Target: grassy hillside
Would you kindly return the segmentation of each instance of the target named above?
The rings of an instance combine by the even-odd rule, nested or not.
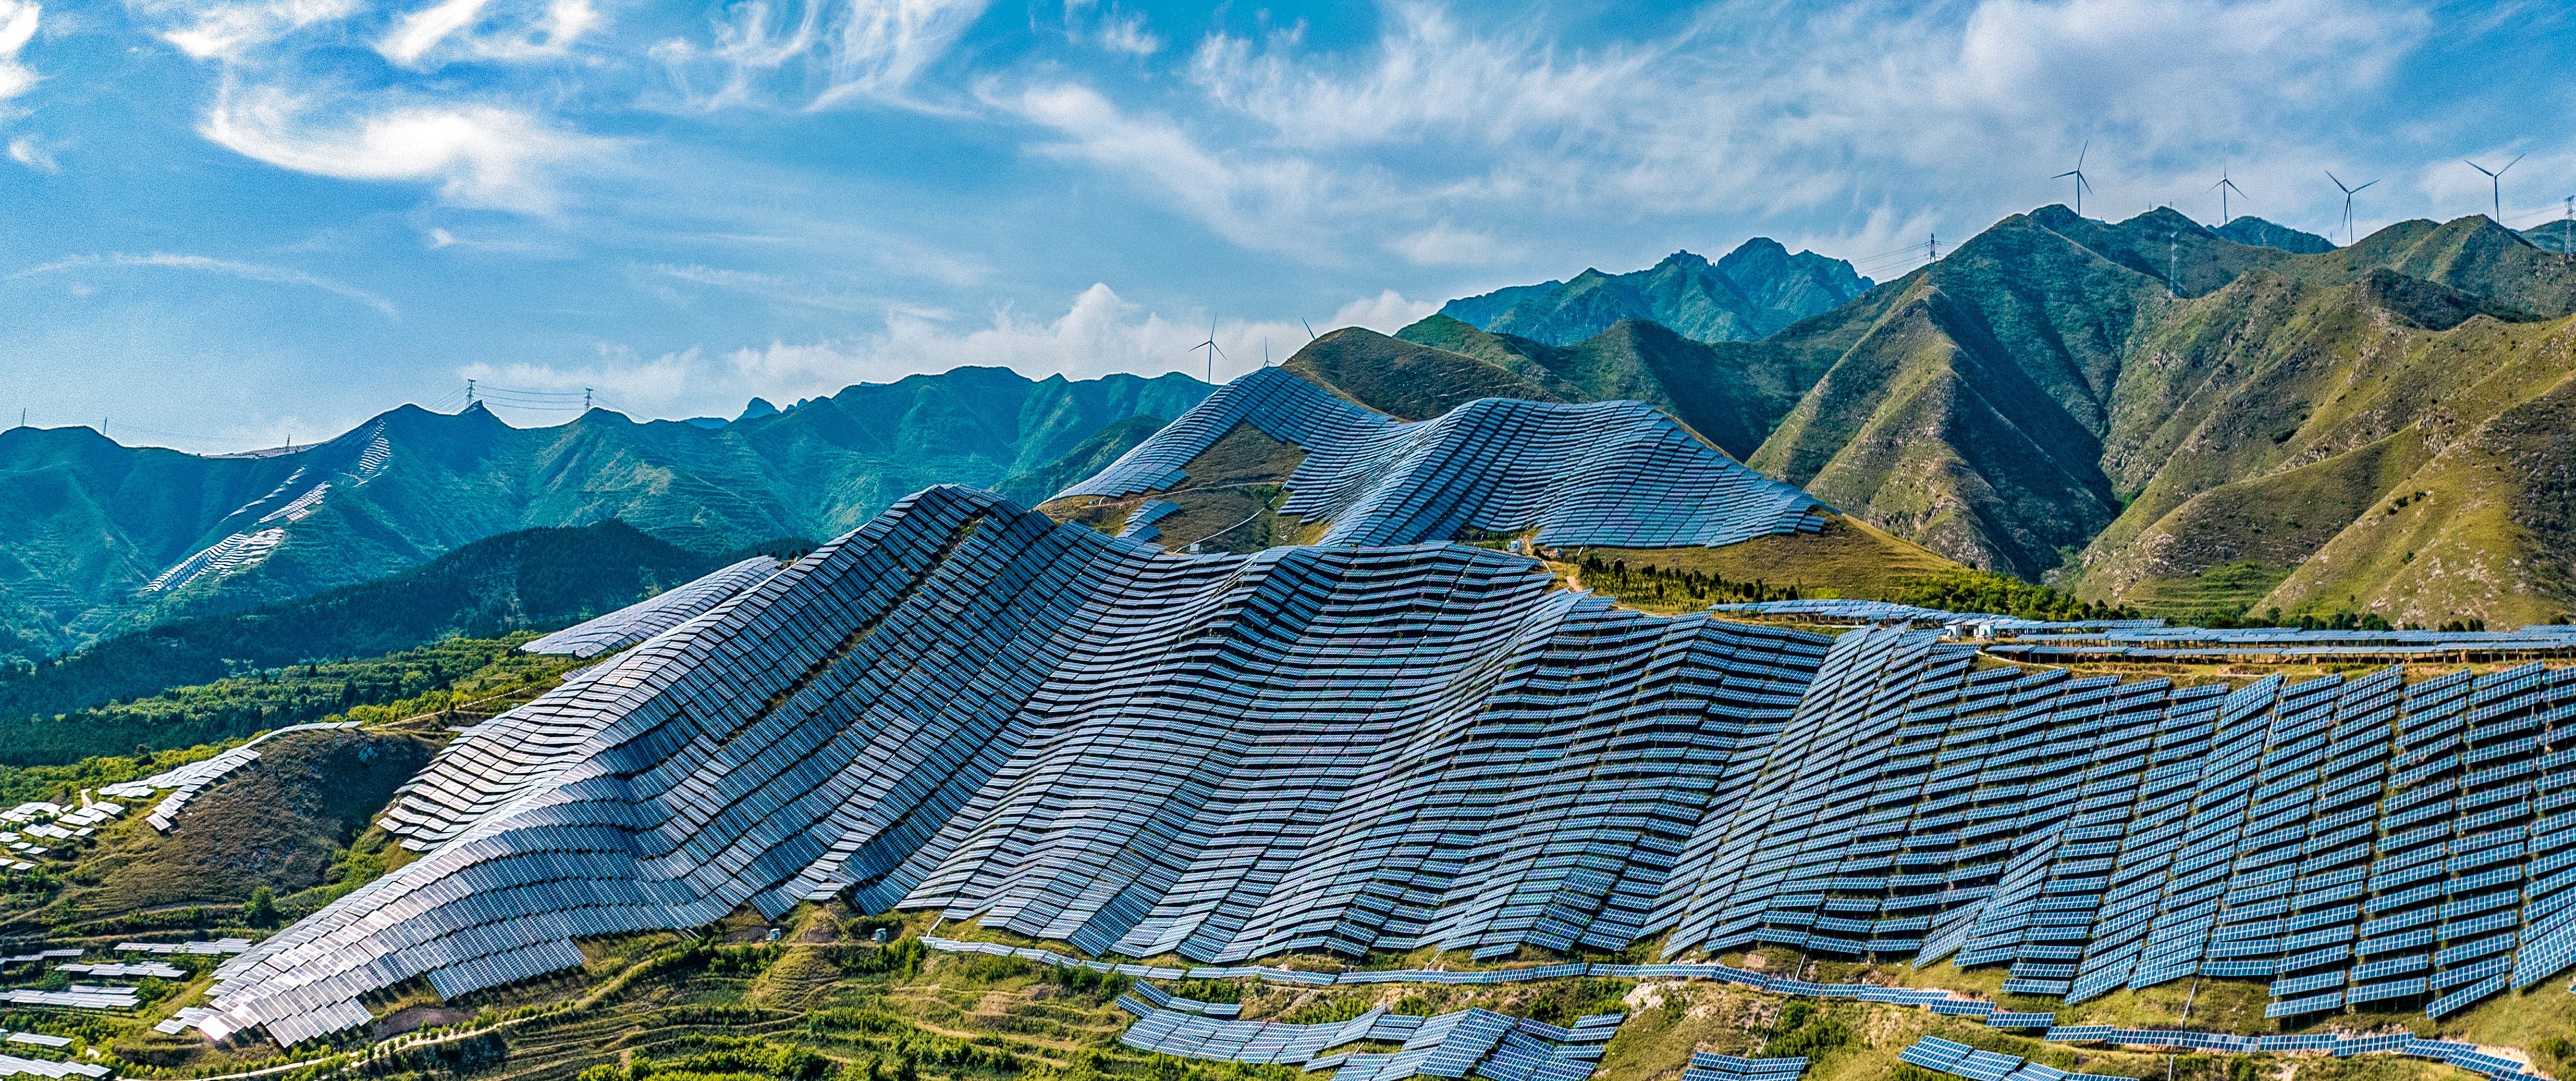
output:
[[[376,657],[252,669],[207,683],[172,687],[110,703],[0,721],[0,766],[63,765],[122,751],[173,749],[240,738],[270,728],[325,719],[353,709],[379,708],[404,701],[471,702],[563,668],[567,659],[521,653],[516,647],[531,636],[522,634],[499,638],[459,638]]]
[[[1563,400],[1637,399],[1662,409],[1738,459],[1752,454],[1821,374],[1811,355],[1694,341],[1655,323],[1626,319],[1581,342],[1563,347],[1485,330],[1436,314],[1399,331],[1399,338],[1481,360],[1546,387],[1552,397]]]
[[[470,657],[448,658],[433,650],[279,680],[263,672],[316,662],[378,657],[459,635],[488,637],[523,629],[553,629],[614,610],[699,576],[737,557],[687,552],[613,520],[588,527],[525,530],[472,543],[409,572],[239,613],[181,619],[110,638],[72,655],[11,667],[0,679],[0,763],[58,762],[144,744],[167,747],[256,730],[286,717],[308,719],[319,709],[404,697],[406,683],[438,683],[483,662]],[[228,679],[224,693],[196,692],[185,703],[168,700],[164,690]]]
[[[2568,605],[2543,477],[2556,467],[2547,443],[2506,422],[2509,409],[2538,408],[2558,368],[2533,363],[2552,331],[2544,322],[2576,310],[2576,266],[2481,217],[2400,223],[2343,250],[2237,222],[2213,232],[2169,210],[2110,224],[2054,207],[2007,218],[1942,260],[1701,368],[1773,374],[1715,380],[1748,416],[1775,402],[1786,387],[1796,401],[1743,457],[1750,464],[1950,559],[2032,580],[2055,576],[2090,598],[2206,619],[2280,607],[2287,614],[2377,611],[2392,621],[2547,619]],[[2402,540],[2387,516],[2373,525],[2367,511],[2406,491],[2435,496],[2437,510]],[[2448,393],[2386,374],[2407,368],[2455,385]],[[2483,493],[2439,503],[2440,492],[2464,484]],[[2460,464],[2404,482],[2450,453]],[[2503,491],[2484,479],[2522,471]],[[2473,445],[2451,449],[2456,435],[2480,433]]]
[[[992,490],[1026,506],[1036,506],[1060,490],[1100,472],[1133,447],[1143,442],[1168,422],[1163,417],[1139,416],[1122,420],[1093,434],[1051,463],[1010,477]]]
[[[2285,614],[2374,613],[2394,623],[2435,624],[2470,615],[2504,626],[2548,621],[2576,608],[2576,581],[2565,553],[2576,523],[2563,512],[2567,467],[2555,436],[2570,373],[2571,320],[2544,320],[2486,298],[2379,269],[2350,284],[2320,286],[2263,270],[2191,303],[2146,340],[2128,377],[2106,454],[2122,487],[2136,490],[2123,514],[2087,547],[2078,580],[2084,593],[2202,617],[2281,608]],[[2212,588],[2212,575],[2225,575],[2236,588]]]
[[[1714,602],[1827,597],[1898,600],[1918,592],[1924,583],[1967,571],[1960,565],[1849,516],[1832,515],[1819,533],[1768,536],[1718,548],[1629,549],[1589,547],[1561,552],[1565,572],[1582,587],[1619,598],[1623,604],[1649,611],[1682,612],[1699,610]]]
[[[416,989],[373,1004],[375,1024],[334,1044],[299,1049],[284,1063],[311,1062],[321,1076],[494,1078],[516,1081],[1012,1081],[1295,1081],[1294,1065],[1248,1065],[1145,1054],[1117,1042],[1131,1019],[1113,1004],[1133,981],[1006,958],[929,952],[913,938],[933,922],[926,916],[869,917],[808,903],[771,922],[745,911],[694,933],[633,935],[585,942],[583,968],[442,1003]],[[1297,988],[1246,981],[1194,981],[1171,990],[1241,1005],[1244,1019],[1313,1023],[1349,1018],[1375,1005],[1413,1016],[1477,1007],[1558,1024],[1597,1010],[1627,1014],[1594,1075],[1602,1081],[1670,1081],[1696,1052],[1810,1058],[1805,1076],[1822,1081],[1932,1081],[1936,1076],[1898,1064],[1896,1054],[1926,1036],[1937,1036],[2067,1069],[2143,1081],[2230,1081],[2295,1075],[2305,1081],[2466,1081],[2471,1075],[2442,1065],[2385,1056],[2180,1055],[2057,1044],[1906,1006],[1788,999],[1712,982],[1570,979],[1471,987],[1391,984],[1365,988]],[[152,1036],[142,1023],[189,1000],[205,979],[188,978],[142,1019],[98,1018],[80,1036],[136,1077],[208,1076],[269,1063],[267,1046]],[[2091,1022],[2173,1026],[2187,1006],[2193,1027],[2262,1032],[2257,984],[2208,981],[2111,996],[2080,1011]],[[1990,995],[1999,972],[1804,962],[1783,950],[1758,958],[1728,958],[1820,978],[1969,989]],[[2509,1035],[2540,1044],[2568,1031],[2561,993],[2484,1007],[2448,1025],[2417,1024],[2428,1035]],[[1426,952],[1372,962],[1484,967]],[[939,933],[1014,942],[1009,937],[948,924]]]
[[[57,843],[34,871],[0,876],[0,942],[21,943],[39,932],[52,942],[94,940],[103,945],[140,931],[181,931],[209,934],[258,934],[308,912],[409,858],[371,824],[398,786],[419,770],[454,725],[485,719],[557,685],[563,673],[581,662],[517,653],[513,639],[446,642],[441,660],[482,660],[427,689],[415,679],[401,698],[274,719],[260,728],[323,718],[361,722],[360,729],[290,734],[261,744],[258,759],[207,788],[180,813],[173,833],[161,834],[142,819],[143,800],[92,836]],[[0,766],[0,801],[45,800],[75,806],[82,792],[211,756],[252,733],[239,731],[182,749],[90,756],[68,765]],[[232,690],[218,686],[180,689],[169,697],[181,703],[224,699]],[[251,919],[241,907],[262,888],[275,900],[275,918]],[[380,659],[389,664],[421,663],[415,656]],[[267,682],[296,683],[294,673]],[[168,730],[190,729],[184,718]]]
[[[1052,463],[1104,428],[1136,416],[1175,417],[1210,389],[1183,376],[1029,380],[1005,369],[967,368],[880,385],[861,384],[776,414],[709,428],[682,422],[639,423],[600,409],[554,428],[514,429],[479,407],[452,416],[404,406],[328,443],[261,458],[211,458],[114,444],[87,428],[0,432],[0,616],[15,634],[0,644],[24,657],[47,655],[162,618],[234,611],[385,576],[487,536],[533,527],[584,525],[617,518],[679,547],[716,552],[783,536],[829,537],[849,529],[904,495],[941,481],[987,486]],[[190,576],[189,557],[229,543],[243,559]]]
[[[1407,421],[1433,418],[1469,401],[1489,397],[1550,401],[1587,401],[1585,392],[1543,369],[1531,370],[1464,353],[1441,342],[1427,342],[1408,333],[1392,338],[1363,328],[1344,328],[1319,337],[1290,357],[1282,367],[1354,403]]]

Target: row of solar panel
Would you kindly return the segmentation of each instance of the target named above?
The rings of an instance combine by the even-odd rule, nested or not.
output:
[[[1919,1067],[1977,1081],[2122,1081],[2114,1077],[2065,1071],[2017,1056],[1975,1049],[1963,1044],[1937,1037],[1925,1037],[1899,1054],[1900,1060]]]
[[[1492,1081],[1584,1081],[1624,1015],[1592,1015],[1560,1027],[1478,1008],[1425,1017],[1404,1016],[1376,1007],[1347,1022],[1320,1024],[1219,1020],[1184,1011],[1156,1008],[1123,995],[1120,1004],[1138,1015],[1120,1042],[1143,1051],[1205,1060],[1296,1065],[1308,1071],[1333,1071],[1337,1081],[1395,1081],[1421,1075],[1452,1078],[1474,1075]],[[1401,1042],[1395,1053],[1334,1052],[1362,1041]]]
[[[1619,949],[1663,931],[1673,952],[1774,943],[1824,954],[1959,955],[1966,963],[2047,965],[2074,999],[2199,974],[2273,976],[2291,1010],[2335,996],[2407,994],[2440,1013],[2566,963],[2575,859],[2545,819],[2576,805],[2576,774],[2549,749],[2576,708],[2576,683],[2536,667],[2402,684],[2395,673],[2220,689],[1977,665],[1977,651],[1927,632],[1864,629],[1833,639],[1785,628],[1633,613],[1557,589],[1525,559],[1460,546],[1277,549],[1249,556],[1184,557],[1047,521],[979,493],[935,488],[703,617],[452,743],[386,815],[386,827],[428,853],[224,967],[214,1000],[236,1027],[329,1011],[413,975],[453,994],[566,962],[578,937],[705,923],[745,903],[775,915],[800,900],[845,895],[863,908],[926,907],[1083,950],[1228,964],[1288,951]]]
[[[2254,1036],[2179,1030],[2127,1029],[2111,1026],[2065,1026],[2051,1029],[2045,1038],[2061,1042],[2097,1043],[2127,1047],[2188,1050],[2244,1054],[2254,1053],[2313,1052],[2345,1057],[2362,1054],[2390,1053],[2440,1061],[2499,1079],[2538,1077],[2527,1064],[2490,1054],[2471,1044],[2425,1039],[2405,1034],[2383,1035],[2355,1035],[2336,1033]]]
[[[1467,403],[1436,419],[1407,423],[1364,409],[1282,370],[1263,368],[1220,389],[1101,472],[1053,496],[1120,498],[1170,489],[1186,480],[1185,465],[1242,425],[1297,446],[1307,454],[1288,479],[1282,513],[1328,523],[1321,544],[1388,545],[1449,540],[1468,530],[1509,533],[1534,528],[1541,543],[1633,547],[1723,545],[1766,535],[1822,529],[1825,507],[1804,492],[1743,467],[1650,407],[1637,402],[1554,403],[1489,398]],[[1140,508],[1124,534],[1144,539],[1156,519]]]
[[[777,573],[780,561],[766,556],[752,556],[636,604],[526,642],[520,648],[527,652],[588,658],[626,648],[698,616]]]

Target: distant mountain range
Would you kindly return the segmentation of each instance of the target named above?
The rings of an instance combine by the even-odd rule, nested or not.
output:
[[[386,576],[482,538],[520,529],[622,520],[662,541],[700,552],[718,552],[781,537],[831,537],[867,519],[901,496],[940,481],[992,486],[1049,466],[1105,429],[1140,418],[1176,417],[1211,389],[1184,376],[1030,380],[1004,369],[967,368],[880,385],[859,385],[787,410],[718,425],[664,421],[641,423],[600,409],[554,428],[514,429],[479,406],[451,416],[403,406],[327,443],[257,456],[209,457],[117,445],[87,427],[0,432],[0,624],[14,636],[0,651],[26,658],[50,655],[152,620],[234,611]]]
[[[2053,206],[2002,220],[1932,264],[1875,286],[1840,262],[1754,240],[1715,263],[1681,252],[1645,272],[1584,275],[1457,300],[1392,337],[1351,328],[1312,342],[1287,367],[1342,396],[1404,419],[1427,419],[1475,397],[1647,401],[1754,468],[1807,489],[1855,519],[1951,560],[2074,588],[2081,596],[2193,617],[2374,611],[2395,622],[2541,622],[2576,610],[2576,460],[2561,450],[2576,269],[2544,226],[2518,235],[2481,217],[2397,223],[2347,248],[2249,216],[2212,230],[2167,209],[2111,224]],[[1031,381],[1007,371],[973,368],[850,389],[781,411],[758,402],[736,421],[637,422],[600,410],[556,428],[513,429],[480,408],[449,416],[405,406],[318,447],[223,458],[118,446],[84,428],[0,432],[0,654],[36,659],[160,620],[233,612],[390,575],[482,538],[525,528],[622,520],[661,542],[708,554],[782,537],[831,537],[934,482],[994,487],[1029,505],[1101,469],[1210,392],[1187,376]]]
[[[2548,251],[2562,253],[2576,252],[2576,221],[2549,222],[2522,230],[2520,234],[2534,245]]]
[[[1624,320],[1654,321],[1688,338],[1709,342],[1754,340],[1770,335],[1796,321],[1841,306],[1871,286],[1848,262],[1803,251],[1793,255],[1775,240],[1754,237],[1714,263],[1688,251],[1675,252],[1648,270],[1613,275],[1589,268],[1571,280],[1512,287],[1447,303],[1438,314],[1472,327],[1552,345],[1569,345],[1588,339]]]
[[[2334,250],[2336,246],[2327,238],[2270,222],[2258,217],[2241,216],[2211,230],[2218,236],[2245,245],[2273,247],[2299,254],[2320,254]]]
[[[2576,265],[2485,218],[2401,222],[2340,250],[2321,238],[2246,217],[2215,231],[2167,209],[2108,224],[2055,206],[2005,219],[1936,262],[1757,342],[1698,344],[1630,322],[1568,346],[1475,329],[1468,321],[1437,314],[1399,333],[1403,340],[1474,359],[1556,395],[1639,397],[1663,405],[1731,453],[1872,523],[1967,564],[2074,585],[2082,595],[2193,616],[2350,611],[2425,624],[2472,614],[2498,624],[2545,621],[2576,610],[2576,461],[2555,433],[2576,429],[2570,311],[2576,309]],[[1480,315],[1477,297],[1451,307]]]
[[[0,766],[69,762],[93,754],[121,753],[137,745],[172,746],[244,736],[265,727],[306,721],[374,698],[359,694],[295,701],[288,709],[227,715],[222,711],[174,723],[167,715],[190,713],[179,708],[154,709],[149,699],[169,689],[310,663],[394,654],[456,635],[491,637],[515,631],[553,629],[615,610],[690,580],[738,556],[692,552],[650,537],[621,521],[582,526],[521,530],[475,541],[396,575],[230,614],[179,619],[104,639],[75,654],[0,674]],[[799,551],[811,544],[787,542],[762,546],[775,555]],[[419,692],[396,683],[380,689],[385,699]],[[113,701],[130,708],[94,710]]]

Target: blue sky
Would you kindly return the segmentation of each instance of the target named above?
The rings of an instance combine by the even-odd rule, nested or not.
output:
[[[2576,21],[2556,3],[2428,5],[2320,0],[1987,0],[1975,3],[1218,4],[948,0],[91,0],[0,0],[0,382],[37,425],[105,422],[120,440],[219,451],[329,434],[403,401],[452,401],[462,381],[598,399],[638,417],[733,413],[754,393],[779,401],[971,362],[1074,375],[1199,369],[1188,348],[1216,324],[1227,377],[1334,325],[1401,326],[1449,297],[1581,271],[1638,269],[1678,247],[1715,255],[1756,234],[1850,259],[1881,280],[1906,270],[1927,233],[1960,240],[2003,215],[2069,197],[2059,173],[2089,139],[2087,214],[2123,217],[2162,202],[2214,222],[2222,164],[2249,196],[2233,208],[2320,232],[2339,230],[2341,202],[2322,172],[2379,181],[2356,205],[2361,226],[2485,211],[2488,183],[2458,160],[2528,158],[2506,175],[2505,217],[2517,227],[2556,217],[2576,186]],[[560,408],[502,408],[518,424],[561,422]]]

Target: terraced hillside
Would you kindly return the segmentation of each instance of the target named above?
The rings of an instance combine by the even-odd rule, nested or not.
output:
[[[1466,1054],[1489,1080],[1570,1067],[1530,1045],[1347,1042],[1285,1059],[1197,1041],[1192,1060],[1145,1052],[1128,1018],[1220,1006],[1238,1028],[1486,1010],[1537,1035],[1594,1015],[1623,1015],[1588,1075],[1660,1081],[1704,1054],[1807,1056],[1811,1078],[1907,1077],[1896,1055],[1932,1036],[2103,1078],[2455,1078],[2455,1061],[2500,1078],[2564,1072],[2576,1001],[2556,980],[2576,959],[2569,772],[2555,763],[2576,669],[2431,667],[2295,679],[2127,680],[2005,664],[1926,632],[1811,630],[1629,612],[1567,591],[1537,562],[1462,546],[1327,547],[1194,557],[1055,524],[987,496],[937,489],[658,638],[459,735],[386,802],[410,755],[448,736],[446,706],[277,744],[198,796],[165,835],[128,816],[75,845],[70,871],[12,880],[5,946],[104,950],[136,935],[266,938],[213,971],[191,959],[103,1014],[29,999],[0,1025],[61,1033],[129,1077],[229,1075],[269,1064],[305,1076],[774,1079],[1043,1076],[1278,1078],[1288,1063],[1349,1070]],[[2417,1056],[2322,1059],[2255,1050],[2175,1059],[2102,1034],[2140,1028],[2231,1034],[2395,1033],[2367,1047]],[[140,761],[43,772],[42,797],[133,777]],[[69,972],[0,969],[0,993],[57,994]],[[1030,963],[1077,954],[1146,958],[1166,975]],[[176,870],[214,857],[233,862],[199,881]]]
[[[1845,962],[1897,957],[2004,975],[1998,990],[2087,1008],[2201,979],[2265,980],[2265,1021],[2386,1013],[2444,1022],[2493,1002],[2546,994],[2576,961],[2574,774],[2530,753],[2564,743],[2576,667],[2181,683],[2012,665],[1931,632],[1810,630],[1625,612],[1571,591],[1534,560],[1458,546],[1276,548],[1253,556],[1184,555],[1054,522],[981,494],[935,488],[684,626],[460,736],[389,806],[380,823],[420,856],[224,965],[195,1024],[218,1038],[254,1028],[298,1045],[370,1024],[383,994],[418,979],[449,1000],[584,964],[584,940],[703,926],[747,905],[775,919],[804,901],[930,912],[1099,954],[1180,956],[1215,965],[1299,953],[1718,955],[1774,944]]]

